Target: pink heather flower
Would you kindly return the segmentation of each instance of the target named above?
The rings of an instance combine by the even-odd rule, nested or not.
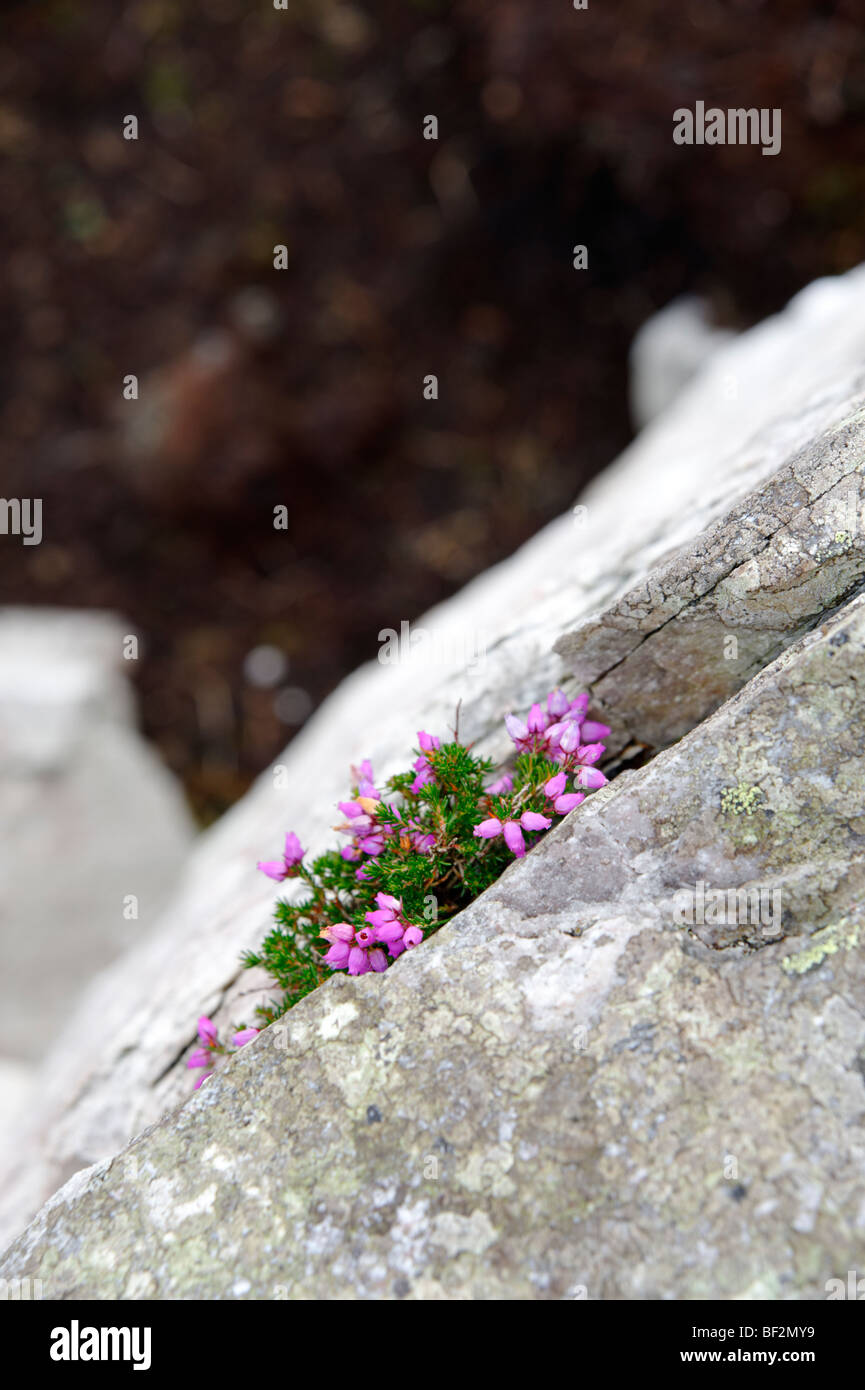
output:
[[[483,838],[494,838],[502,833],[502,823],[498,818],[492,817],[476,825],[473,830],[473,836]]]
[[[486,788],[487,793],[491,795],[500,795],[508,793],[513,790],[513,778],[510,774],[505,774]]]
[[[570,705],[568,698],[560,688],[549,693],[547,700],[547,708],[550,715],[558,719],[568,712]]]
[[[526,850],[522,830],[535,831],[549,828],[552,822],[546,817],[534,812],[523,812],[519,822],[511,820],[503,822],[498,818],[492,817],[474,826],[473,835],[480,838],[495,838],[502,833],[508,847],[517,858],[524,857]]]
[[[206,1016],[201,1016],[198,1021],[197,1030],[199,1040],[203,1045],[193,1051],[187,1062],[187,1068],[196,1069],[204,1067],[208,1068],[207,1072],[194,1084],[197,1090],[205,1078],[213,1072],[213,1051],[218,1047],[218,1035],[216,1027],[210,1018]]]
[[[568,754],[576,751],[580,744],[580,727],[578,723],[571,721],[566,726],[558,740],[559,746],[564,753]]]
[[[511,820],[504,823],[503,830],[504,840],[508,847],[517,858],[524,857],[526,852],[524,839],[520,825],[516,822]]]
[[[286,835],[283,857],[281,861],[258,861],[257,868],[275,881],[282,881],[291,875],[295,867],[302,861],[304,852],[299,839],[295,833],[291,832]]]
[[[434,773],[426,758],[420,757],[414,761],[413,765],[418,775],[415,778],[410,788],[411,792],[416,793],[420,791],[425,785],[434,780]]]
[[[505,723],[507,731],[518,750],[525,751],[533,746],[534,739],[530,732],[527,724],[511,713],[505,716]]]
[[[380,892],[376,896],[378,908],[365,914],[367,920],[372,925],[374,941],[385,945],[394,959],[408,947],[416,943],[414,934],[419,930],[415,927],[409,926],[404,920],[401,900]],[[357,932],[355,940],[361,941],[361,933]],[[421,932],[418,939],[422,939]]]
[[[253,1040],[258,1035],[260,1030],[253,1027],[236,1032],[233,1037],[233,1044],[239,1048],[242,1047]]]
[[[366,950],[358,946],[354,946],[349,949],[347,964],[348,966],[348,971],[350,975],[359,975],[368,972],[370,966]]]
[[[198,1090],[202,1085],[213,1073],[213,1069],[205,1072],[196,1080],[193,1089]]]
[[[586,799],[584,791],[577,793],[571,793],[562,795],[556,798],[554,804],[554,809],[557,814],[565,815],[574,809]]]
[[[341,923],[323,928],[321,936],[333,943],[324,957],[325,962],[334,969],[347,968],[350,975],[366,974],[369,970],[381,971],[387,968],[387,958],[384,951],[376,943],[377,933],[373,927],[354,928],[350,923]]]
[[[419,792],[424,786],[434,779],[434,772],[426,757],[422,756],[415,760],[413,765],[418,774],[411,786],[410,790],[415,793]],[[439,738],[422,730],[417,733],[419,747],[423,754],[438,750],[442,746]]]
[[[595,790],[607,784],[608,780],[604,773],[594,767],[581,767],[578,771],[575,780],[575,784],[582,788],[589,790]]]
[[[566,774],[563,770],[547,781],[544,786],[544,791],[547,797],[554,799],[560,796],[565,790],[567,778]]]
[[[595,721],[583,721],[581,728],[581,736],[591,741],[607,738],[611,731],[610,727],[605,724]]]
[[[354,941],[355,929],[351,924],[343,922],[326,926],[323,930],[321,934],[323,938],[335,943],[338,942],[350,943]]]
[[[363,795],[352,801],[339,802],[338,807],[347,818],[344,823],[335,827],[338,832],[352,837],[354,853],[345,854],[341,851],[345,859],[357,860],[361,852],[375,858],[384,851],[385,834],[390,833],[389,828],[382,826],[378,820],[378,798]]]
[[[418,926],[411,925],[406,928],[404,935],[404,944],[405,948],[411,948],[419,944],[423,941],[423,932]]]
[[[579,746],[577,753],[578,762],[582,765],[593,765],[599,760],[605,750],[605,744],[598,742]]]
[[[570,704],[570,717],[580,722],[584,720],[589,704],[589,694],[584,692],[578,695]]]
[[[358,795],[362,797],[366,796],[374,800],[381,800],[380,792],[375,788],[373,768],[370,759],[364,759],[359,767],[351,765],[350,770],[352,785],[356,787]]]
[[[371,857],[378,857],[384,850],[384,835],[381,831],[374,834],[366,835],[358,841],[359,846],[362,851]]]
[[[548,718],[538,703],[534,703],[531,707],[526,723],[529,733],[539,734],[544,732],[547,728]]]

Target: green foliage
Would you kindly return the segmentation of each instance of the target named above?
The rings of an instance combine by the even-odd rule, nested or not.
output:
[[[350,861],[333,849],[319,856],[309,868],[300,865],[288,875],[307,891],[279,901],[275,909],[275,924],[258,951],[246,954],[244,965],[266,969],[282,993],[281,1002],[257,1009],[260,1024],[273,1021],[332,974],[323,957],[330,943],[321,935],[324,928],[346,922],[359,929],[366,925],[366,913],[376,908],[376,895],[382,893],[401,900],[403,918],[429,936],[494,882],[514,857],[501,840],[477,839],[473,829],[483,818],[511,813],[513,796],[492,796],[484,789],[493,769],[490,761],[476,757],[468,747],[453,741],[423,754],[433,778],[414,792],[416,773],[408,772],[392,777],[374,808],[375,820],[385,835],[382,853]],[[517,759],[516,782],[526,785],[551,777],[559,768],[536,754]],[[367,877],[358,879],[359,866]]]

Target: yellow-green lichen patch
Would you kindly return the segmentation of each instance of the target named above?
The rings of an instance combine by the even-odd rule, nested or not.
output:
[[[819,965],[828,957],[843,949],[849,949],[858,945],[859,935],[859,924],[850,922],[849,918],[845,917],[815,933],[808,946],[799,952],[784,958],[782,962],[782,969],[789,974],[802,974]]]
[[[721,808],[723,813],[739,815],[753,816],[757,810],[762,809],[762,804],[765,799],[762,789],[758,786],[750,786],[746,783],[741,782],[735,786],[723,788],[721,792]]]

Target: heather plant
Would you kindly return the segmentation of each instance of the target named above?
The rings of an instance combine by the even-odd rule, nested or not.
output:
[[[257,1008],[257,1027],[243,1027],[232,1036],[233,1048],[243,1046],[338,969],[354,976],[390,969],[402,954],[415,948],[493,883],[514,858],[522,858],[558,819],[570,813],[608,780],[598,766],[609,727],[586,718],[589,698],[585,693],[571,699],[557,689],[548,695],[545,708],[535,703],[524,720],[509,714],[504,721],[515,749],[507,767],[498,769],[460,742],[457,729],[450,743],[421,730],[413,766],[378,789],[369,760],[351,769],[350,799],[337,803],[343,819],[335,828],[345,842],[308,863],[297,834],[288,833],[280,859],[259,862],[258,869],[276,881],[296,880],[304,889],[293,902],[283,898],[276,903],[274,924],[258,951],[245,955],[246,967],[264,967],[277,987],[277,998]],[[212,1072],[217,1058],[234,1050],[220,1041],[211,1019],[199,1019],[199,1044],[186,1065],[203,1071],[197,1086]]]

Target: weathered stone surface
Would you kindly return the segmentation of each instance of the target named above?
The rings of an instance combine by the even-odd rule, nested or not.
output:
[[[421,622],[430,642],[394,669],[373,662],[346,682],[290,747],[279,783],[270,774],[197,846],[183,886],[155,934],[104,974],[55,1051],[41,1083],[44,1104],[30,1136],[19,1137],[17,1160],[0,1178],[0,1231],[13,1236],[34,1209],[73,1172],[109,1157],[188,1096],[190,1081],[183,1064],[199,1013],[213,1013],[222,1024],[251,1018],[254,980],[237,970],[238,954],[259,941],[268,921],[274,888],[254,872],[255,859],[276,849],[284,829],[295,828],[314,852],[332,842],[332,805],[344,791],[347,764],[371,755],[382,778],[403,766],[417,728],[446,732],[460,700],[460,734],[489,754],[505,751],[500,719],[562,679],[570,690],[589,680],[595,702],[608,706],[619,743],[634,735],[659,747],[696,725],[770,659],[855,589],[861,570],[862,519],[854,516],[847,544],[821,521],[821,508],[860,487],[865,346],[865,269],[812,287],[782,315],[723,348],[675,403],[585,495],[577,509]],[[645,818],[642,832],[605,850],[613,874],[628,874],[653,847],[654,823]],[[496,969],[505,982],[522,953],[502,948]],[[698,844],[701,822],[695,809],[694,851],[712,867],[712,840]],[[736,635],[740,655],[728,661],[721,638]],[[264,1060],[274,1043],[262,1038],[249,1055]],[[500,892],[518,892],[519,873],[509,873]],[[730,824],[754,829],[757,811]],[[551,840],[542,863],[557,864]],[[604,875],[593,869],[591,881],[599,892]],[[668,791],[649,781],[663,802]]]
[[[42,1278],[48,1298],[364,1298],[817,1298],[859,1260],[865,1228],[865,941],[862,787],[865,746],[865,598],[859,597],[799,642],[700,727],[639,772],[626,773],[567,820],[463,914],[382,978],[334,979],[240,1054],[191,1101],[116,1157],[72,1179],[0,1261],[0,1276]],[[722,889],[759,885],[782,898],[782,917],[735,932],[676,924],[675,894],[701,881]]]
[[[41,1058],[74,1008],[78,992],[106,962],[127,949],[136,936],[154,925],[172,890],[195,833],[178,785],[138,733],[122,654],[125,629],[112,615],[57,610],[0,608],[0,883],[0,1055],[29,1060]]]

